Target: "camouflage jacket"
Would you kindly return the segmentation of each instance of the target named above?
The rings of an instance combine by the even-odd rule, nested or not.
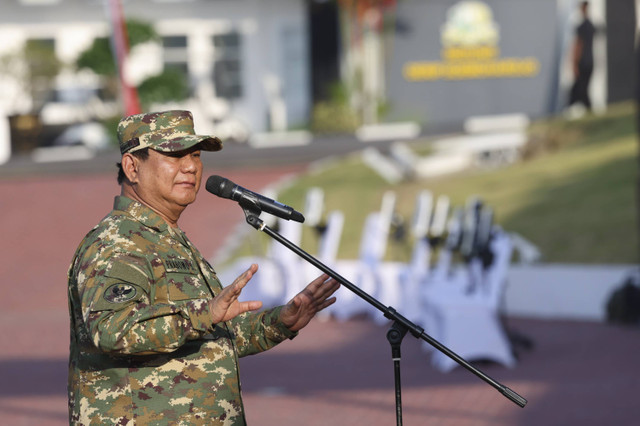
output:
[[[141,424],[230,425],[245,424],[238,373],[238,358],[263,351],[294,335],[278,321],[280,308],[245,314],[225,323],[212,324],[208,301],[222,289],[213,269],[181,231],[171,227],[152,210],[125,197],[116,197],[113,211],[86,236],[76,252],[68,273],[68,290],[70,317],[69,410],[70,424]]]

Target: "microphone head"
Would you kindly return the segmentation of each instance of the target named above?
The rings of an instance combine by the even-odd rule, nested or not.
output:
[[[217,175],[213,175],[208,178],[205,187],[207,191],[211,193],[220,197],[230,199],[235,185],[235,184],[229,180],[223,177]]]

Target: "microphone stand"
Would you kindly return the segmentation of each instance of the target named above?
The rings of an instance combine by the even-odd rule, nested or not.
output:
[[[522,408],[526,405],[527,400],[509,388],[493,379],[469,363],[461,357],[424,332],[424,329],[418,326],[400,314],[392,306],[386,307],[376,299],[356,286],[290,241],[267,226],[259,217],[261,210],[255,202],[243,198],[239,203],[245,214],[247,223],[256,229],[265,233],[291,250],[299,256],[336,280],[348,289],[382,312],[385,317],[393,321],[392,326],[386,335],[391,347],[394,366],[396,408],[396,422],[398,426],[402,426],[401,384],[400,377],[400,365],[401,355],[400,346],[405,335],[408,331],[415,337],[423,340],[454,360],[460,365],[496,389],[504,396]]]

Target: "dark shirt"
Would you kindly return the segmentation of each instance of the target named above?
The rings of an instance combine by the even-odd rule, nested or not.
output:
[[[579,67],[593,67],[593,42],[594,36],[596,31],[594,26],[589,19],[585,19],[576,29],[576,35],[582,43],[582,49],[581,56],[579,62]]]

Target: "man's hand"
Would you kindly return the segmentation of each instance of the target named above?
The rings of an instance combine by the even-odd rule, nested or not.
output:
[[[253,301],[241,302],[237,300],[240,295],[242,290],[258,269],[258,265],[252,264],[244,273],[234,280],[232,284],[226,287],[210,301],[210,310],[212,314],[213,324],[232,319],[245,312],[259,310],[262,306],[262,301]]]
[[[305,289],[298,294],[281,310],[280,319],[287,328],[292,331],[297,331],[305,327],[316,314],[318,312],[334,303],[337,299],[330,296],[337,291],[340,285],[335,279],[331,278],[325,273],[310,283]]]

